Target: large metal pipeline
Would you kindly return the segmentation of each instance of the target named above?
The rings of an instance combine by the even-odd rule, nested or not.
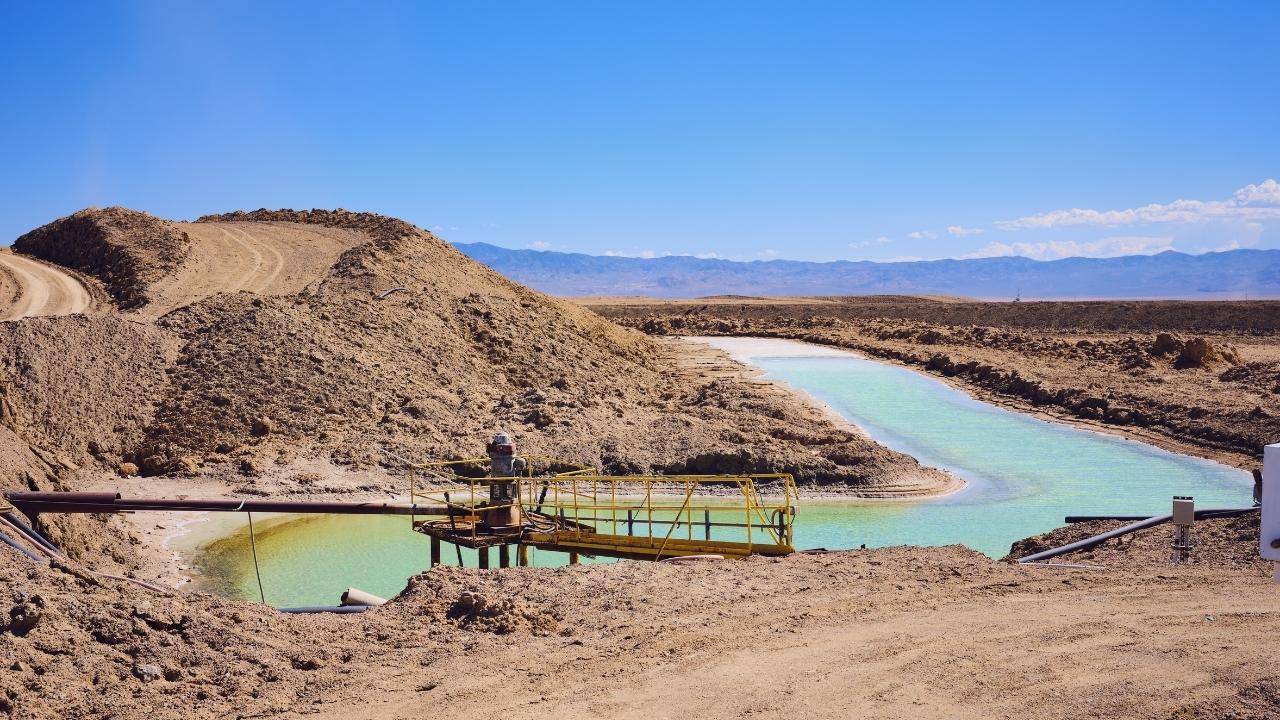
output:
[[[328,514],[415,515],[435,515],[464,514],[464,510],[441,505],[425,505],[378,503],[358,503],[240,499],[195,499],[125,498],[116,493],[45,492],[11,492],[5,494],[6,500],[29,516],[45,513],[112,513],[142,511],[182,511],[307,513]]]

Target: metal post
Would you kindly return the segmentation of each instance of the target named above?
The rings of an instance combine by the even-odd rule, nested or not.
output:
[[[506,568],[510,566],[510,561],[509,546],[505,544],[499,546],[498,550],[499,568]]]
[[[527,545],[521,544],[517,546],[517,562],[519,566],[524,567],[529,565],[529,546]]]
[[[579,554],[576,552],[570,552],[569,557],[569,565],[579,565]]]
[[[704,518],[705,540],[710,542],[711,538],[711,531],[710,510],[704,510]]]
[[[1180,496],[1174,496],[1172,510],[1172,523],[1174,527],[1174,535],[1172,549],[1172,560],[1174,564],[1180,564],[1186,562],[1190,557],[1192,547],[1192,525],[1194,521],[1194,501],[1192,497]]]
[[[627,532],[628,536],[634,536],[634,526],[633,511],[628,509],[627,514]]]
[[[489,569],[489,547],[481,547],[477,548],[478,556],[478,567],[481,569]]]
[[[433,567],[440,565],[441,561],[441,546],[440,539],[434,536],[430,536],[430,566]]]

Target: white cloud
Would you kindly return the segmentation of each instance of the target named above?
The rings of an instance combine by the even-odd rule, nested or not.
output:
[[[551,247],[550,243],[545,241],[536,241],[529,244],[532,249],[544,250]]]
[[[772,249],[765,249],[757,253],[758,258],[759,257],[768,259],[777,257],[778,254],[776,250]]]
[[[887,259],[881,262],[893,263],[900,262],[916,262],[921,261],[925,258],[918,256],[896,256]]]
[[[1079,242],[1075,241],[1055,241],[1031,243],[1010,243],[992,242],[974,252],[959,257],[964,258],[976,258],[1010,256],[1025,257],[1038,260],[1053,260],[1071,257],[1086,257],[1101,258],[1131,255],[1149,255],[1172,249],[1173,236],[1113,236],[1094,241]]]
[[[925,230],[917,231],[909,233],[907,237],[914,240],[929,239],[935,239],[938,235],[933,232]]]
[[[1090,209],[1066,209],[1004,221],[997,221],[996,225],[1004,230],[1040,229],[1088,225],[1105,226],[1150,223],[1195,223],[1227,220],[1252,221],[1280,219],[1280,184],[1274,179],[1268,179],[1260,183],[1248,185],[1236,191],[1230,199],[1217,201],[1179,200],[1166,204],[1151,204],[1138,208],[1102,211]]]
[[[656,255],[655,251],[650,249],[646,249],[639,252],[639,257],[647,259],[653,259]]]
[[[869,247],[875,244],[886,244],[892,241],[890,237],[882,235],[872,239],[852,242],[848,243],[848,247],[856,249]]]
[[[968,228],[958,225],[947,226],[947,232],[952,235],[963,237],[981,234],[985,231],[981,228]]]
[[[707,252],[703,253],[697,253],[693,256],[699,259],[715,259],[719,258],[718,253],[714,252]]]
[[[1197,252],[1202,254],[1212,252],[1223,252],[1240,249],[1252,248],[1258,246],[1258,240],[1255,238],[1236,238],[1216,247],[1200,247]]]

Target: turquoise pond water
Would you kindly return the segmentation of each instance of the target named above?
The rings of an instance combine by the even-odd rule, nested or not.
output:
[[[968,482],[964,490],[938,499],[907,502],[868,502],[818,501],[802,504],[796,523],[796,546],[838,548],[908,544],[927,545],[964,544],[994,557],[1004,556],[1012,541],[1062,525],[1064,515],[1108,513],[1133,514],[1168,512],[1171,495],[1193,495],[1199,507],[1248,505],[1253,484],[1247,473],[1209,461],[1170,453],[1146,444],[1039,419],[980,402],[938,380],[907,369],[827,350],[812,358],[800,344],[726,339],[713,342],[763,369],[768,377],[805,391],[857,425],[882,444],[918,458],[924,464],[947,469]],[[257,542],[266,600],[276,606],[334,604],[344,588],[354,586],[388,597],[401,591],[407,577],[427,567],[427,538],[411,531],[407,517],[322,516],[258,526]],[[214,590],[250,600],[259,597],[246,535],[242,530],[203,548],[201,564]],[[562,553],[534,553],[534,565],[560,565],[567,561]],[[463,550],[465,565],[475,567],[475,551]],[[445,560],[456,562],[450,546],[445,545]]]

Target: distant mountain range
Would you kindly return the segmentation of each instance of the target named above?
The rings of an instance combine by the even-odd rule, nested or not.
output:
[[[518,282],[554,295],[637,295],[668,298],[719,295],[847,295],[876,294],[953,295],[987,299],[1091,299],[1120,298],[1235,299],[1280,298],[1280,250],[1236,250],[1196,255],[1167,251],[1159,254],[1105,258],[1072,258],[1050,261],[1015,257],[883,263],[868,261],[813,262],[778,260],[748,262],[676,256],[648,259],[501,248],[484,242],[455,245],[467,255]]]

